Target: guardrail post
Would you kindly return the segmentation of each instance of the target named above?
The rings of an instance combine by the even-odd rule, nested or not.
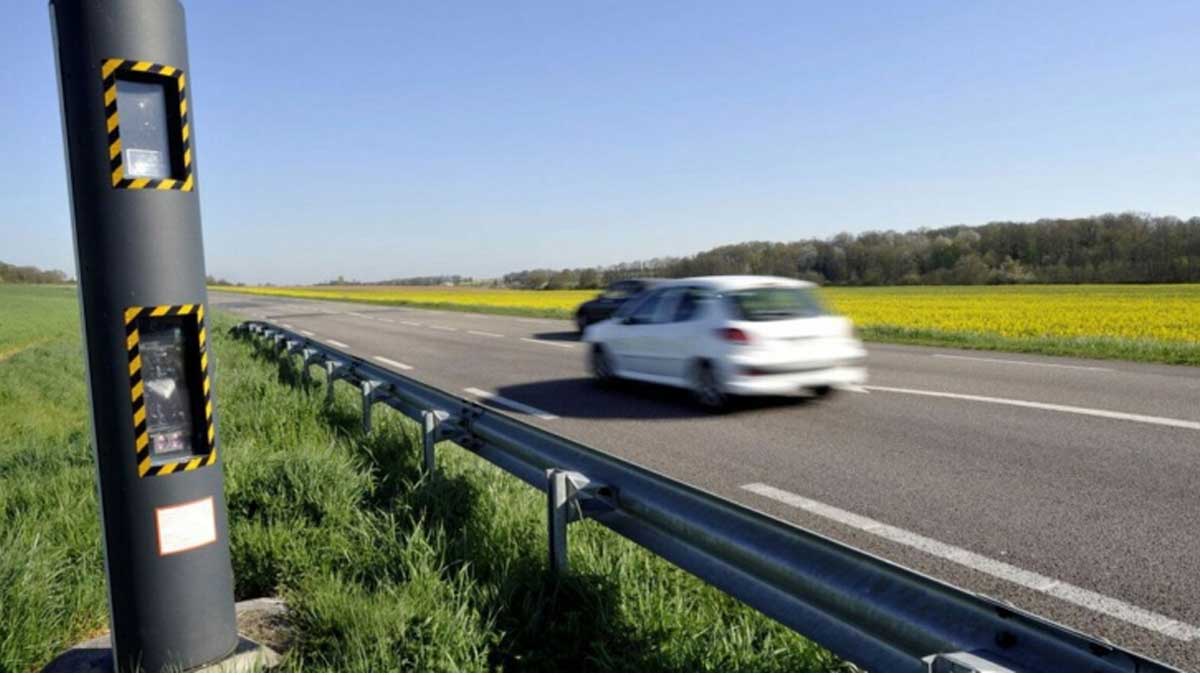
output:
[[[311,375],[310,367],[320,363],[320,352],[311,348],[304,348],[301,353],[302,357],[302,377],[306,383],[311,383],[314,381]]]
[[[377,396],[377,391],[382,388],[384,383],[376,380],[366,380],[361,383],[362,403],[362,426],[364,434],[370,434],[372,429],[372,408]]]
[[[442,410],[427,410],[422,413],[423,469],[426,476],[432,476],[436,469],[435,444],[440,438],[440,428],[442,423],[449,419],[449,413]]]
[[[336,380],[341,378],[346,371],[346,363],[336,360],[326,360],[324,363],[327,379],[327,383],[325,401],[325,406],[331,406],[334,398],[334,384]]]
[[[569,482],[567,478],[567,472],[555,469],[548,469],[546,473],[547,481],[548,531],[549,569],[552,575],[560,575],[568,571],[567,542],[567,529],[570,503],[569,490]]]
[[[567,524],[596,513],[613,510],[612,491],[607,486],[594,482],[581,473],[549,468],[546,472],[547,488],[549,568],[552,575],[560,575],[568,570],[567,539]]]

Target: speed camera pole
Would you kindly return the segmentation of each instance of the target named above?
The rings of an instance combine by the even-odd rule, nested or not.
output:
[[[187,670],[215,662],[232,653],[238,644],[221,459],[206,321],[206,298],[190,76],[183,9],[176,0],[50,0],[50,11],[55,41],[90,396],[90,408],[107,572],[114,661],[119,670]]]

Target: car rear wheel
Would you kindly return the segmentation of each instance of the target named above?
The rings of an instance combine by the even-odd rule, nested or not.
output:
[[[811,388],[811,391],[814,396],[818,398],[826,398],[832,395],[834,388],[829,385],[819,385]]]
[[[611,359],[606,349],[601,345],[595,345],[592,350],[591,355],[591,369],[597,383],[604,385],[612,385],[617,379]]]
[[[727,409],[729,402],[729,397],[724,391],[715,370],[710,363],[700,362],[694,368],[692,380],[692,397],[699,406],[711,412],[719,412]]]

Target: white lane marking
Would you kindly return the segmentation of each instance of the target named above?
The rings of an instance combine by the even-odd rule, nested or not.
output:
[[[473,395],[502,405],[506,407],[532,415],[544,420],[557,420],[557,416],[536,408],[477,388],[465,388],[464,391]]]
[[[871,385],[863,388],[873,391],[879,391],[955,399],[998,404],[1099,417],[1181,428],[1200,431],[1200,422],[1194,421],[1121,412],[1065,405],[983,396],[880,386]]]
[[[1101,372],[1113,372],[1112,368],[1089,366],[1084,366],[1026,361],[1020,360],[941,354],[933,354],[932,357],[936,358],[977,361],[1002,364],[1022,365],[1029,366],[1051,368],[1070,369]]]
[[[300,332],[304,335],[308,337],[314,337],[315,333],[305,330],[301,330]]]
[[[383,318],[376,318],[377,321],[388,323],[395,323],[395,321],[391,319]]]
[[[292,324],[282,323],[281,326],[287,329],[292,330],[293,328]]]
[[[400,323],[405,325],[419,327],[423,326],[424,325],[418,322],[406,321],[400,321]]]
[[[359,313],[353,312],[346,312],[345,315],[352,316],[369,320],[373,320],[373,317]]]
[[[862,386],[858,385],[844,385],[837,387],[841,390],[856,393],[867,394],[871,393],[867,389]]]
[[[932,556],[950,561],[988,575],[1055,597],[1085,608],[1184,642],[1200,638],[1200,628],[1108,596],[1104,595],[945,543],[761,483],[741,485],[742,489],[853,528],[865,531],[887,540],[917,549]]]
[[[496,333],[474,330],[469,330],[465,332],[473,335],[496,338],[500,338],[504,337],[504,335]]]
[[[452,327],[431,324],[427,327],[437,330],[447,331],[451,332],[455,332],[459,329]]]
[[[572,348],[572,343],[563,343],[538,339],[522,337],[520,340],[527,342],[552,346],[560,348],[564,348],[568,349]]]
[[[349,345],[335,340],[329,339],[328,342],[332,345],[344,349],[348,349]]]
[[[373,358],[378,361],[385,364],[401,370],[411,370],[414,368],[407,364],[392,360],[382,356],[374,356]]]

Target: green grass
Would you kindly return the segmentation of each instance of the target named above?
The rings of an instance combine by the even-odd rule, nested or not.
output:
[[[215,314],[212,333],[237,597],[281,594],[291,605],[296,639],[283,667],[288,670],[394,671],[399,670],[827,670],[847,667],[829,652],[595,524],[572,525],[571,573],[556,585],[547,576],[543,496],[467,452],[447,443],[439,447],[439,474],[422,479],[415,426],[389,410],[376,409],[374,433],[362,434],[357,393],[342,384],[332,408],[322,406],[322,384],[304,384],[296,366],[256,357],[251,345],[225,337],[232,319]],[[0,286],[0,345],[31,310],[43,313],[50,339],[0,361],[0,637],[0,670],[36,669],[76,640],[103,630],[108,619],[73,290]]]

